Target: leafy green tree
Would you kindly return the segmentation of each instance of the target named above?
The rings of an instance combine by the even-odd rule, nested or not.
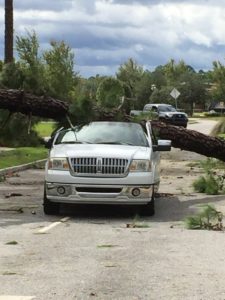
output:
[[[142,110],[145,104],[148,103],[149,103],[149,99],[153,91],[152,86],[153,88],[154,83],[152,73],[149,71],[144,71],[143,75],[142,76],[138,82],[136,83],[135,90],[135,94],[137,99],[138,100],[134,102],[134,108],[141,110]]]
[[[119,106],[120,105],[122,96],[124,96],[124,89],[120,81],[115,78],[111,77],[108,77],[103,80],[100,84],[97,91],[96,97],[98,105],[102,106],[106,108],[114,108]]]
[[[75,98],[77,99],[73,99],[72,103],[70,106],[70,110],[71,120],[73,124],[73,125],[77,125],[82,124],[88,122],[90,122],[94,119],[95,115],[95,111],[93,109],[94,101],[90,98],[88,94],[80,94],[80,95]],[[68,126],[68,122],[67,124],[62,124],[66,127]]]
[[[106,76],[102,76],[96,75],[95,77],[93,76],[88,78],[88,79],[80,77],[79,79],[78,77],[78,82],[76,86],[75,91],[76,97],[79,97],[80,95],[84,95],[87,97],[91,97],[89,98],[96,102],[96,96],[98,88],[101,82],[106,78],[107,78]]]
[[[0,72],[2,72],[4,64],[4,63],[1,59],[0,61]]]
[[[195,73],[194,69],[190,66],[186,65],[184,61],[182,60],[181,60],[177,63],[172,59],[163,67],[165,76],[166,76],[168,86],[169,85],[176,85],[179,81],[180,83],[180,78],[183,74],[188,73]]]
[[[16,37],[16,49],[18,53],[18,61],[4,64],[0,76],[0,85],[4,88],[10,88],[23,89],[30,92],[38,94],[42,94],[44,90],[44,68],[41,60],[38,54],[39,44],[35,33],[29,33],[24,37]],[[21,145],[23,146],[36,145],[40,143],[36,133],[32,129],[29,135],[28,133],[28,127],[33,125],[38,119],[32,117],[32,122],[21,114],[15,112],[9,119],[9,112],[1,110],[0,113],[1,139],[0,143],[9,146],[17,146]],[[18,136],[18,127],[21,133]]]
[[[215,88],[212,92],[214,99],[219,100],[224,100],[224,94],[225,74],[225,67],[219,62],[215,62],[213,63],[214,69],[212,73],[212,76],[215,81],[214,81],[216,84],[216,90]],[[221,118],[219,122],[216,124],[211,133],[214,136],[216,136],[220,134],[225,134],[225,118]]]
[[[29,122],[28,118],[24,117],[24,115],[17,113],[13,114],[13,117],[10,118],[5,126],[3,126],[9,115],[9,113],[5,110],[0,110],[0,126],[1,126],[0,145],[3,146],[15,147],[24,146],[35,146],[40,145],[41,142],[37,135],[38,134],[34,131],[32,129],[29,135],[28,133]],[[33,120],[32,124],[34,124],[36,120]]]
[[[74,55],[70,47],[63,41],[59,42],[51,41],[51,49],[44,52],[43,57],[45,64],[46,62],[45,69],[45,73],[46,81],[48,84],[48,89],[51,96],[67,101],[71,99],[71,92],[76,84],[76,75],[74,72]]]
[[[5,88],[12,88],[23,89],[26,91],[39,95],[43,95],[43,94],[63,99],[67,99],[73,94],[73,90],[76,83],[77,78],[74,74],[73,67],[74,67],[73,56],[69,47],[63,42],[59,43],[53,42],[51,43],[52,49],[45,52],[43,56],[39,54],[39,44],[37,36],[34,32],[30,33],[28,32],[26,36],[18,37],[16,39],[16,49],[18,53],[18,61],[15,63],[7,64],[3,66],[0,76],[0,85]],[[39,141],[32,130],[30,135],[27,134],[29,121],[20,114],[13,114],[13,115],[4,128],[1,135],[8,144],[11,143],[7,137],[9,137],[13,141],[14,145],[26,145],[30,140],[33,144]],[[0,111],[0,124],[3,124],[7,118],[8,113]],[[32,118],[32,125],[39,120]],[[18,135],[18,131],[14,128],[20,128],[20,135]]]
[[[212,72],[212,70],[204,71],[205,70],[200,70],[199,69],[198,74],[202,79],[206,85],[212,83],[213,79]]]
[[[93,108],[94,105],[96,105],[96,97],[97,89],[100,83],[105,77],[102,77],[98,75],[95,77],[91,77],[87,79],[80,77],[77,80],[77,84],[73,91],[72,92],[71,99],[72,97],[72,102],[70,106],[70,110],[71,120],[74,125],[91,121],[95,118],[95,112]],[[68,124],[64,124],[62,125],[68,126]]]
[[[213,70],[211,74],[213,83],[215,83],[215,87],[212,91],[212,96],[214,100],[220,101],[221,99],[224,100],[225,88],[225,67],[222,63],[218,61],[214,61],[213,64]]]
[[[156,67],[154,71],[150,74],[152,75],[153,86],[159,89],[162,87],[167,85],[167,82],[164,70],[164,67],[163,66],[159,66],[157,67]]]
[[[27,36],[16,37],[16,49],[18,53],[19,59],[20,64],[18,66],[23,75],[22,74],[23,80],[21,87],[23,89],[32,92],[36,94],[43,94],[46,90],[45,86],[46,82],[44,76],[44,67],[42,59],[39,53],[39,44],[37,36],[35,32],[27,32]]]
[[[170,104],[174,106],[175,106],[175,100],[170,96],[170,92],[171,92],[173,87],[169,86],[163,86],[161,89],[155,88],[153,92],[150,97],[150,103],[163,103]]]
[[[139,82],[140,81],[142,77],[144,72],[143,67],[138,65],[131,57],[129,60],[120,66],[118,71],[116,74],[117,79],[126,84],[129,90],[129,95],[125,95],[125,96],[134,98],[136,97],[135,90],[137,82]]]
[[[170,94],[173,88],[177,88],[181,94],[177,100],[179,108],[185,109],[188,113],[192,115],[194,106],[194,104],[200,104],[204,106],[208,98],[205,83],[205,78],[200,74],[196,73],[192,67],[188,65],[182,60],[177,63],[172,59],[165,65],[157,67],[157,71],[160,76],[161,82],[156,85],[155,83],[155,89],[150,98],[150,102],[163,103],[167,103],[175,105],[175,101]],[[154,83],[157,80],[153,79]]]
[[[206,104],[208,97],[204,81],[201,76],[198,75],[200,74],[187,72],[180,77],[181,83],[178,89],[180,89],[179,90],[181,94],[178,99],[178,107],[182,107],[184,109],[191,115],[193,114],[194,105],[201,105],[204,107]]]
[[[22,70],[19,62],[11,62],[13,63],[8,63],[3,65],[0,74],[0,84],[1,88],[18,89],[22,88],[24,79],[24,74]]]

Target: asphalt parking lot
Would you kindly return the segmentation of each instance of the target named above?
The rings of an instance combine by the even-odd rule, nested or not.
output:
[[[194,193],[191,182],[200,175],[200,169],[188,167],[188,162],[201,158],[189,153],[174,149],[169,155],[165,155],[162,159],[162,175],[161,186],[156,201],[156,213],[154,217],[141,217],[137,207],[79,206],[61,207],[60,215],[54,216],[44,216],[42,204],[44,176],[44,169],[29,169],[9,176],[0,186],[0,300],[23,300],[36,299],[40,300],[57,299],[138,299],[225,299],[225,289],[224,285],[225,271],[224,265],[225,261],[224,253],[225,243],[224,232],[193,230],[185,229],[184,221],[185,217],[199,210],[199,206],[206,203],[212,203],[221,211],[225,212],[225,196],[209,196]]]

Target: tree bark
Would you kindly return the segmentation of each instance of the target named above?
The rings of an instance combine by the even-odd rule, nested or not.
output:
[[[13,113],[18,112],[23,113],[21,114],[36,116],[44,118],[50,118],[60,120],[65,117],[68,112],[69,108],[68,104],[60,100],[45,96],[37,96],[30,93],[26,93],[21,90],[8,90],[0,89],[0,109],[6,109]]]
[[[157,121],[151,121],[152,129],[160,139],[167,139],[172,141],[172,146],[184,150],[195,152],[208,157],[212,157],[220,160],[225,161],[225,140],[219,138],[208,136],[193,130],[189,130],[182,127],[174,126]],[[6,109],[13,113],[14,112],[19,112],[29,116],[29,115],[38,116],[44,118],[51,118],[56,120],[60,120],[66,117],[69,113],[69,105],[62,101],[50,97],[38,96],[18,90],[0,90],[0,109]],[[122,110],[114,109],[109,111],[95,107],[96,115],[96,120],[121,120],[121,116],[124,121],[132,121],[132,117],[126,114]]]
[[[154,132],[162,139],[167,139],[172,141],[172,147],[179,148],[183,150],[194,152],[204,155],[208,157],[212,157],[220,160],[225,161],[225,142],[222,138],[212,137],[193,130],[186,129],[182,127],[175,126],[156,121],[151,122]]]
[[[13,62],[13,0],[5,0],[5,55],[4,59],[5,63],[9,63]]]

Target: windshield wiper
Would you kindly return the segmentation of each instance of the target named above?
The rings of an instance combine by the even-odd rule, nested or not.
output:
[[[61,144],[90,144],[90,142],[82,141],[65,141],[63,142],[59,143]]]
[[[107,142],[101,141],[103,142],[97,142],[94,144],[101,144],[116,145],[126,145],[137,146],[131,143],[125,142],[115,141]]]

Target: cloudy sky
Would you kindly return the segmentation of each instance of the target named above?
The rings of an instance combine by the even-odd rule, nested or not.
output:
[[[120,65],[131,57],[146,69],[152,70],[157,66],[168,62],[172,58],[178,61],[182,59],[197,70],[202,69],[207,70],[212,68],[212,61],[219,60],[224,64],[225,52],[225,0],[157,0],[26,0],[14,0],[14,27],[16,35],[25,34],[26,30],[35,30],[39,38],[42,49],[47,49],[50,39],[63,40],[73,49],[75,56],[75,68],[82,76],[87,77],[98,74],[103,75],[114,75]],[[4,0],[0,0],[1,19],[0,58],[3,59],[4,41]]]

